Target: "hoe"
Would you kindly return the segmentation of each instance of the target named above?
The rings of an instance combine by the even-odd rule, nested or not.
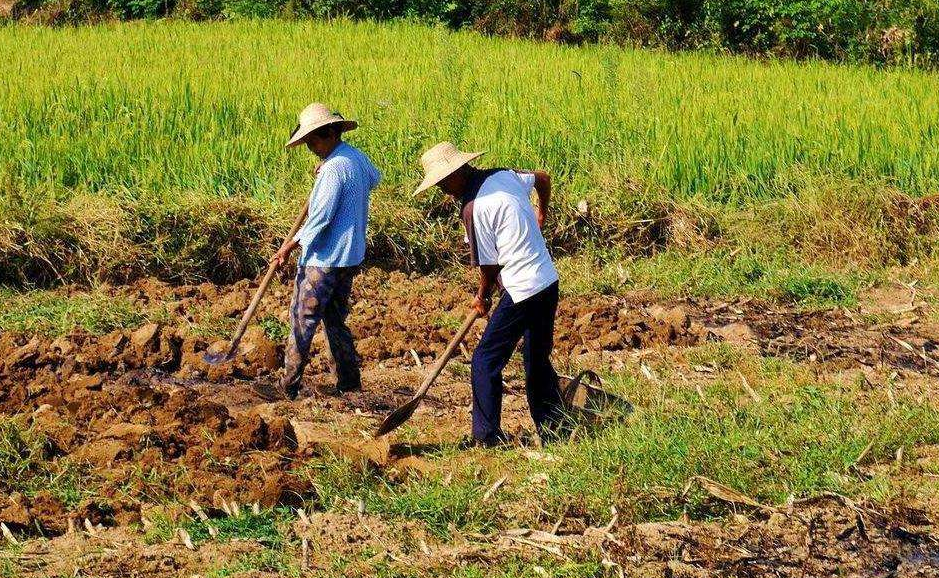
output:
[[[475,309],[468,314],[458,332],[452,339],[429,373],[416,393],[409,401],[395,410],[385,419],[377,430],[376,437],[387,434],[404,423],[411,417],[431,386],[453,354],[480,315]]]
[[[278,267],[275,263],[271,262],[252,299],[232,337],[229,347],[225,351],[216,353],[208,352],[202,357],[205,362],[214,365],[220,364],[230,361],[236,354],[241,340],[252,318]],[[289,242],[294,236],[306,220],[308,207],[305,203],[303,208],[283,243]]]
[[[599,376],[591,370],[584,370],[575,377],[561,376],[560,385],[562,400],[566,411],[574,418],[581,422],[594,423],[600,420],[611,410],[617,410],[626,414],[632,413],[633,405],[623,398],[607,392],[602,388]],[[392,412],[382,423],[378,429],[375,437],[385,435],[403,424],[411,417],[431,386],[479,316],[474,309],[467,316],[458,332],[452,339],[416,393],[409,401]]]

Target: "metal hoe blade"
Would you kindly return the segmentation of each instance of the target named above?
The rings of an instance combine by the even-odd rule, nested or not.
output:
[[[217,365],[228,362],[232,359],[231,351],[227,351],[225,352],[220,352],[214,353],[208,352],[203,355],[203,361],[211,365]]]
[[[421,401],[422,397],[412,398],[412,399],[404,405],[398,408],[394,411],[385,419],[377,430],[376,437],[384,435],[392,431],[407,421],[411,417]]]
[[[475,310],[471,310],[457,333],[451,340],[446,350],[439,358],[429,374],[413,397],[406,403],[392,412],[382,423],[376,433],[376,437],[387,434],[404,423],[411,417],[432,384],[464,338],[479,315]]]

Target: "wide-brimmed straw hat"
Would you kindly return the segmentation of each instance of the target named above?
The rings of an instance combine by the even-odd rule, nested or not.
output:
[[[423,153],[420,159],[425,175],[423,180],[415,191],[419,193],[435,185],[464,165],[484,154],[484,152],[461,152],[452,142],[441,142]]]
[[[330,124],[339,124],[341,132],[350,131],[358,127],[357,121],[344,119],[341,114],[331,111],[323,104],[319,103],[312,103],[302,110],[298,116],[298,123],[285,147],[290,148],[296,146],[301,143],[306,136],[317,129]]]

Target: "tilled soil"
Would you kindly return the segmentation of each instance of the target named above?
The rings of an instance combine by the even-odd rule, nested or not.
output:
[[[0,517],[13,530],[56,535],[65,533],[69,519],[111,526],[140,521],[142,505],[167,496],[218,505],[224,500],[273,506],[315,499],[315,489],[292,469],[299,461],[314,455],[341,454],[390,471],[407,472],[415,445],[372,439],[354,432],[371,431],[385,414],[411,396],[426,366],[443,350],[464,313],[472,290],[471,280],[454,281],[369,270],[358,278],[350,321],[363,362],[363,391],[337,397],[316,391],[330,382],[322,335],[314,342],[317,354],[308,372],[306,389],[299,401],[264,404],[248,388],[248,380],[274,380],[282,361],[282,344],[271,341],[258,325],[249,329],[236,360],[217,367],[202,361],[203,352],[223,348],[192,329],[212,319],[237,317],[250,300],[253,287],[246,282],[226,287],[204,285],[175,287],[152,281],[110,290],[145,309],[166,308],[166,321],[96,336],[80,331],[58,338],[0,333],[0,414],[16,416],[48,437],[48,459],[73,459],[103,479],[102,491],[109,501],[91,500],[69,510],[49,492],[5,497]],[[648,348],[697,345],[707,341],[728,341],[761,353],[848,368],[867,367],[939,376],[936,354],[939,332],[913,301],[888,311],[894,321],[875,325],[863,311],[838,309],[811,312],[749,300],[686,300],[657,303],[650,295],[639,293],[622,297],[575,297],[561,300],[554,355],[560,368],[592,367],[602,371],[599,360]],[[485,325],[480,322],[413,420],[425,444],[453,441],[469,428],[468,356]],[[504,409],[506,430],[523,443],[532,437],[518,368],[509,367]],[[285,320],[290,286],[278,286],[264,301],[257,317]],[[681,557],[666,548],[655,555],[674,566],[708,541],[686,528]],[[159,496],[140,471],[160,472]],[[927,551],[921,560],[935,561]]]

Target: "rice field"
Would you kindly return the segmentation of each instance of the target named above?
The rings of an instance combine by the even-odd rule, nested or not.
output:
[[[259,21],[192,23],[167,20],[70,28],[0,26],[0,530],[0,576],[166,576],[589,577],[627,575],[871,575],[932,569],[939,557],[939,417],[936,373],[939,271],[939,76],[921,71],[768,61],[496,39],[402,23]],[[404,403],[457,325],[475,273],[445,268],[467,257],[457,211],[433,191],[415,196],[421,151],[444,138],[487,153],[485,164],[549,170],[556,192],[546,228],[564,290],[553,354],[558,371],[596,370],[609,390],[630,403],[613,403],[595,423],[580,423],[569,441],[540,444],[530,420],[520,364],[508,365],[504,411],[509,445],[464,450],[472,402],[469,360],[476,329],[410,422],[383,441],[369,438],[389,408]],[[369,154],[384,174],[369,216],[369,262],[435,275],[409,275],[368,266],[359,279],[350,321],[362,360],[363,390],[326,399],[328,348],[317,343],[301,399],[262,405],[248,385],[278,375],[290,287],[274,282],[234,363],[208,368],[201,353],[229,335],[254,289],[246,279],[259,273],[309,191],[316,159],[304,150],[283,150],[299,110],[317,99],[361,123],[347,138]]]
[[[554,175],[562,214],[572,214],[579,199],[587,199],[608,215],[635,214],[635,206],[650,198],[702,204],[721,212],[762,205],[769,201],[814,194],[818,181],[922,196],[939,189],[939,76],[920,71],[756,61],[699,54],[669,54],[599,46],[569,47],[479,36],[401,23],[249,21],[202,24],[169,21],[57,29],[16,26],[0,28],[0,185],[6,215],[0,242],[6,264],[45,266],[21,246],[42,245],[47,237],[64,246],[90,237],[81,255],[92,255],[109,242],[107,231],[133,226],[127,235],[149,241],[176,231],[178,224],[145,227],[173,207],[193,207],[195,223],[214,210],[206,202],[244,203],[263,226],[287,222],[311,183],[312,155],[282,149],[299,110],[312,100],[323,101],[362,124],[348,139],[371,155],[385,175],[377,197],[373,230],[398,249],[448,228],[451,219],[425,218],[435,200],[415,197],[411,191],[420,178],[417,157],[426,147],[446,138],[468,149],[488,151],[487,164],[545,168]],[[55,275],[65,279],[93,277],[104,256],[77,272],[56,263]],[[166,263],[192,244],[187,236],[162,249]],[[219,236],[237,235],[222,226]],[[102,215],[85,223],[89,211]]]

